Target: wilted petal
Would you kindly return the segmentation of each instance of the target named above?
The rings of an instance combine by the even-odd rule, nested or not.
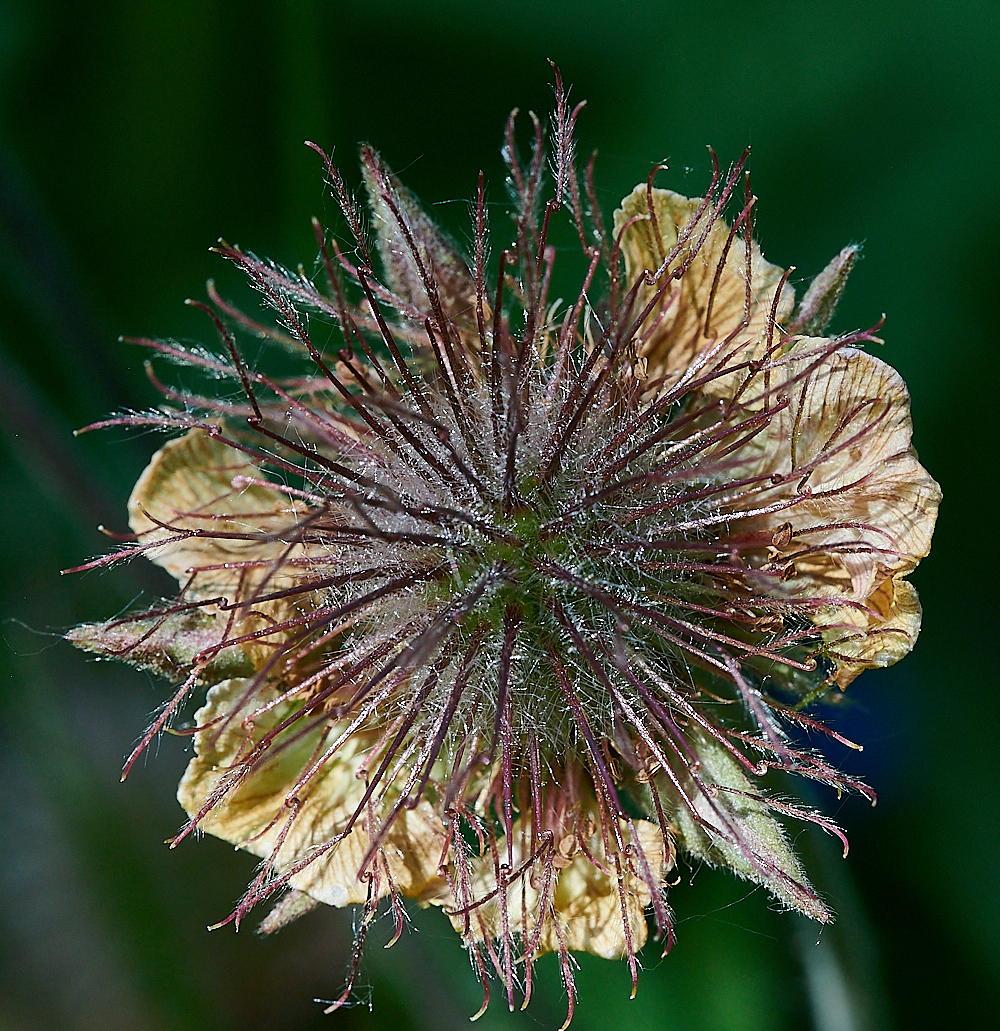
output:
[[[912,426],[908,391],[900,375],[880,359],[851,347],[820,358],[832,342],[821,337],[798,341],[787,356],[788,362],[774,373],[781,376],[790,403],[759,437],[765,449],[759,468],[762,473],[776,473],[785,479],[770,495],[800,499],[793,509],[797,519],[796,537],[813,546],[857,539],[858,528],[844,526],[805,534],[807,513],[817,524],[856,522],[872,528],[861,531],[873,547],[885,550],[876,561],[886,569],[910,571],[929,550],[941,490],[920,464],[911,445]],[[868,574],[855,575],[858,586],[867,585]]]
[[[235,477],[262,479],[261,470],[248,462],[245,456],[202,429],[193,429],[156,452],[133,489],[128,504],[130,526],[144,545],[161,539],[165,545],[145,552],[152,562],[163,567],[184,585],[193,570],[209,566],[192,587],[195,595],[205,596],[215,590],[228,591],[240,578],[240,561],[265,561],[279,556],[288,545],[269,537],[295,530],[299,521],[295,505],[279,490],[257,485],[232,485]],[[245,535],[250,539],[226,539],[225,534]]]
[[[241,454],[202,429],[195,429],[168,443],[155,454],[133,490],[128,507],[130,525],[142,545],[161,540],[163,545],[146,551],[147,558],[169,571],[186,588],[184,600],[204,600],[220,596],[230,603],[247,600],[263,590],[273,593],[290,588],[308,577],[308,558],[317,557],[316,550],[299,543],[305,512],[279,489],[242,480],[261,480],[264,474]],[[241,609],[217,612],[216,617],[231,639],[283,621],[316,603],[317,599],[293,597],[256,603],[251,610]],[[264,660],[275,637],[243,645],[258,664]]]
[[[281,875],[318,852],[317,858],[293,875],[287,883],[321,902],[338,907],[368,899],[368,871],[362,870],[371,844],[369,818],[363,815],[348,833],[344,832],[364,794],[365,782],[355,776],[370,744],[369,735],[353,734],[296,796],[300,804],[297,813],[288,798],[290,791],[321,750],[336,738],[338,727],[322,719],[305,735],[297,725],[281,733],[248,771],[241,763],[255,745],[293,711],[293,703],[283,703],[263,713],[259,709],[277,695],[272,687],[256,693],[252,679],[224,681],[209,690],[205,705],[196,714],[195,754],[178,788],[178,800],[192,818],[215,796],[216,803],[201,821],[199,827],[260,857],[270,857],[275,875]],[[412,811],[404,808],[385,837],[381,853],[397,891],[425,902],[436,900],[444,886],[436,871],[443,840],[439,823],[429,805],[423,801]],[[384,896],[391,890],[381,867],[378,896]]]
[[[901,589],[902,580],[929,551],[941,490],[919,462],[912,448],[909,396],[901,376],[879,359],[850,347],[827,354],[834,342],[820,337],[798,341],[772,371],[771,404],[780,392],[787,392],[788,403],[757,436],[748,452],[747,476],[775,476],[779,482],[739,504],[749,510],[771,505],[779,510],[747,520],[749,526],[776,528],[787,523],[791,531],[772,564],[788,570],[784,590],[794,597],[830,597],[866,606],[831,605],[814,617],[821,626],[847,625],[847,629],[828,632],[836,640],[853,635],[854,643],[834,648],[831,656],[846,656],[837,679],[843,686],[866,666],[889,665],[911,649],[921,619],[912,589]],[[873,635],[870,647],[860,643],[866,633]]]
[[[555,897],[555,918],[560,922],[567,949],[586,951],[611,959],[621,959],[626,953],[627,946],[622,918],[620,893],[616,877],[609,876],[595,867],[579,852],[571,864],[560,872]],[[632,950],[637,951],[645,943],[648,932],[644,909],[653,901],[650,888],[634,864],[625,864],[623,886]],[[653,877],[661,882],[667,873],[663,838],[658,826],[645,820],[635,820],[636,833]],[[543,940],[547,949],[558,949],[558,938],[551,928]],[[596,839],[591,839],[590,848],[597,845]]]
[[[787,839],[785,832],[755,785],[748,780],[738,763],[721,743],[699,734],[690,734],[688,739],[701,767],[686,776],[683,787],[694,810],[693,815],[686,803],[677,800],[676,813],[680,847],[714,865],[723,865],[747,879],[763,885],[777,898],[792,908],[822,922],[831,920],[832,916],[808,881]],[[665,796],[677,798],[675,790],[662,776],[658,781]]]
[[[726,253],[731,227],[721,218],[714,218],[711,203],[703,208],[703,199],[690,199],[668,190],[653,189],[652,196],[655,225],[649,209],[646,184],[641,184],[625,197],[614,214],[615,235],[621,234],[621,249],[625,259],[625,287],[631,287],[645,272],[657,273],[670,257],[669,265],[655,284],[642,284],[631,313],[634,319],[654,297],[669,275],[690,261],[689,267],[671,283],[640,331],[639,357],[646,358],[648,381],[673,385],[689,370],[697,357],[711,348],[711,358],[700,374],[725,363],[739,349],[739,362],[758,357],[767,347],[768,326],[776,292],[784,270],[764,260],[757,243],[751,245],[749,322],[745,327],[747,270],[746,249],[741,235],[736,237]],[[786,284],[776,307],[775,320],[782,323],[793,309],[794,291]],[[707,388],[720,391],[731,378],[723,375]],[[635,217],[639,220],[624,228]]]
[[[507,926],[528,942],[538,942],[536,954],[558,950],[586,951],[611,960],[626,956],[629,944],[622,915],[622,893],[624,897],[632,952],[639,950],[649,935],[644,911],[653,899],[645,872],[659,885],[668,872],[670,863],[659,826],[646,820],[633,821],[647,871],[637,855],[617,856],[622,872],[621,889],[616,875],[615,854],[605,855],[601,833],[592,820],[583,822],[589,855],[599,857],[604,870],[598,868],[582,849],[573,830],[568,830],[555,845],[554,863],[536,862],[532,872],[510,881],[506,894]],[[475,863],[476,873],[469,886],[469,900],[489,899],[470,909],[470,932],[474,938],[504,938],[504,920],[492,858],[489,852]],[[519,869],[530,854],[530,826],[517,820],[513,827],[513,869]],[[507,863],[506,838],[499,839],[496,850],[502,862]],[[463,911],[451,918],[456,929],[463,930],[466,916]],[[624,841],[629,841],[629,830],[624,820],[619,823]]]
[[[920,630],[922,611],[916,590],[909,581],[888,576],[865,601],[866,610],[838,607],[835,616],[825,617],[836,624],[824,630],[824,637],[828,644],[826,654],[838,664],[835,680],[839,687],[846,687],[863,669],[888,667],[905,656],[912,648]]]

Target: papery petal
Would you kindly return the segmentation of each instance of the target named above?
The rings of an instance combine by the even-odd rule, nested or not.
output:
[[[178,799],[190,816],[197,814],[214,795],[218,801],[198,825],[204,830],[261,857],[270,857],[275,875],[284,874],[315,854],[317,858],[290,877],[287,884],[333,907],[363,902],[369,897],[368,877],[374,863],[361,870],[370,849],[373,817],[365,813],[339,842],[328,848],[344,831],[364,795],[365,781],[355,776],[370,744],[370,735],[358,734],[348,737],[341,748],[297,794],[298,811],[289,803],[288,794],[322,749],[335,739],[339,727],[323,720],[305,735],[297,725],[279,735],[248,774],[238,763],[271,730],[292,711],[292,703],[283,703],[263,713],[260,709],[277,695],[271,687],[257,693],[252,679],[224,681],[209,690],[205,704],[196,714],[195,757],[190,762],[178,788]],[[445,885],[436,871],[443,840],[440,824],[428,803],[420,802],[414,810],[403,809],[384,838],[381,854],[397,891],[426,903],[439,900]],[[380,868],[377,898],[388,894],[391,890]]]
[[[909,581],[888,576],[866,600],[866,611],[839,607],[836,613],[834,626],[828,626],[823,635],[828,645],[826,654],[837,663],[835,682],[843,689],[864,669],[888,667],[904,657],[912,648],[920,630],[922,611],[916,590]]]
[[[941,490],[918,461],[911,445],[912,426],[908,392],[900,374],[878,358],[850,347],[823,355],[832,342],[821,337],[798,341],[782,359],[786,364],[774,371],[772,393],[786,392],[790,403],[753,442],[765,450],[757,466],[760,474],[778,474],[785,479],[767,497],[795,498],[793,529],[797,540],[813,547],[857,540],[859,535],[881,553],[867,561],[893,571],[911,570],[929,551]],[[871,572],[853,572],[857,595],[870,591]],[[837,527],[807,532],[810,526],[856,522],[865,527]],[[780,524],[786,517],[777,513],[769,522]]]
[[[608,959],[620,959],[627,953],[617,878],[609,876],[598,869],[581,854],[577,854],[570,866],[560,872],[554,901],[556,917],[561,923],[564,940],[568,949],[586,951]],[[627,867],[623,880],[632,950],[637,952],[646,941],[648,930],[644,910],[652,900],[649,886],[636,869]],[[659,827],[649,821],[635,820],[634,826],[652,875],[660,881],[666,876],[664,840]],[[558,938],[551,929],[543,939],[546,949],[558,949]]]
[[[614,856],[605,856],[601,836],[590,821],[591,834],[586,843],[591,855],[598,857],[608,873],[594,865],[570,832],[556,846],[556,859],[549,873],[543,872],[544,863],[536,863],[533,873],[513,880],[507,888],[507,923],[511,930],[521,934],[523,940],[537,944],[536,955],[565,948],[571,951],[586,951],[608,959],[622,959],[628,949]],[[497,882],[490,853],[473,863],[476,871],[469,884],[469,897],[472,901],[489,897],[488,901],[471,909],[469,929],[473,938],[503,938],[502,906],[496,893]],[[648,938],[645,910],[652,900],[651,890],[635,857],[619,857],[632,951],[638,951]],[[642,819],[634,821],[636,833],[649,873],[658,885],[666,877],[670,862],[659,826]],[[517,820],[513,827],[513,869],[518,869],[528,856],[531,837],[529,825]],[[457,930],[465,930],[465,913],[450,917]],[[506,862],[506,837],[497,842],[497,853]],[[630,840],[626,822],[620,820],[620,830],[625,841]]]
[[[164,545],[147,550],[146,556],[186,586],[184,601],[205,600],[220,596],[230,603],[251,599],[258,592],[275,593],[293,587],[308,577],[308,562],[323,557],[319,550],[299,543],[305,511],[278,488],[232,481],[238,477],[260,480],[264,474],[241,454],[202,429],[194,429],[157,451],[134,488],[128,503],[130,525],[142,544],[164,540]],[[251,609],[220,611],[214,615],[229,640],[282,622],[316,604],[315,591],[308,595],[255,603]],[[258,666],[265,661],[280,634],[241,645]]]
[[[261,470],[247,461],[246,457],[204,430],[195,428],[156,451],[134,488],[128,502],[129,524],[144,545],[160,539],[168,543],[146,552],[147,557],[185,585],[193,569],[251,560],[265,562],[281,555],[288,545],[281,540],[265,539],[295,530],[299,522],[297,507],[279,490],[257,485],[233,486],[234,477],[262,478]],[[215,591],[227,591],[240,580],[239,567],[207,569],[192,586],[192,595],[204,597]],[[250,540],[215,538],[212,534],[253,534]],[[196,532],[205,536],[183,536]]]
[[[756,408],[755,391],[773,404],[779,394],[787,394],[788,404],[745,449],[746,464],[740,475],[777,477],[778,482],[733,506],[747,511],[770,505],[778,510],[746,519],[749,529],[776,528],[787,523],[791,530],[771,564],[787,569],[783,591],[792,596],[839,599],[857,604],[826,607],[814,617],[819,625],[832,627],[827,640],[853,637],[853,644],[836,647],[831,656],[845,656],[836,680],[844,687],[862,668],[892,664],[909,651],[919,630],[920,614],[913,589],[900,587],[903,579],[929,551],[941,492],[912,450],[909,395],[901,376],[878,358],[849,347],[829,353],[834,342],[821,337],[797,341],[769,372],[770,390],[763,395],[764,373],[746,391],[748,407]],[[864,633],[873,635],[870,646],[861,644]]]
[[[741,362],[758,357],[767,347],[768,326],[775,295],[784,270],[764,260],[757,243],[751,244],[751,287],[749,323],[742,327],[746,305],[746,247],[739,235],[725,253],[731,227],[700,199],[690,199],[668,190],[653,189],[652,196],[655,224],[650,216],[646,184],[638,185],[614,213],[614,234],[621,234],[621,249],[625,259],[625,285],[629,289],[644,272],[657,273],[670,257],[669,265],[655,284],[641,285],[631,315],[637,318],[670,274],[689,261],[689,267],[673,281],[644,324],[639,336],[638,357],[646,359],[648,382],[672,386],[690,369],[698,356],[712,355],[701,375],[709,368],[725,365],[739,349]],[[794,302],[794,290],[785,284],[777,305],[774,321],[781,323],[790,315]],[[732,377],[720,376],[708,390],[723,390]],[[639,218],[625,229],[630,219]]]
[[[763,885],[776,897],[793,909],[822,922],[829,922],[833,916],[809,883],[780,823],[775,817],[757,787],[748,780],[737,762],[722,744],[701,734],[690,734],[688,739],[701,767],[685,777],[683,787],[697,816],[678,797],[675,789],[665,777],[657,778],[660,789],[667,798],[677,798],[675,815],[681,848],[714,865],[725,866],[746,879]]]

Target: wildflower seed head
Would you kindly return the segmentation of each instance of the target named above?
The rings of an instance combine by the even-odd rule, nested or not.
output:
[[[899,375],[863,350],[876,331],[822,337],[858,249],[845,248],[795,305],[788,272],[765,261],[752,236],[754,202],[742,159],[696,200],[654,187],[653,174],[624,199],[608,232],[595,199],[592,158],[581,178],[571,142],[577,116],[557,75],[549,181],[543,128],[534,118],[531,157],[519,158],[513,114],[503,144],[513,202],[511,234],[489,262],[485,181],[478,179],[470,255],[462,256],[370,147],[360,150],[370,223],[329,158],[319,150],[345,225],[339,237],[316,225],[320,257],[315,276],[287,270],[223,243],[218,250],[248,276],[274,318],[259,322],[208,288],[219,351],[141,340],[158,354],[233,387],[223,398],[162,387],[167,406],[102,422],[183,431],[156,454],[130,498],[131,542],[87,567],[142,553],[178,578],[179,598],[134,615],[72,631],[74,644],[173,676],[179,684],[125,768],[198,690],[208,687],[191,729],[195,752],[178,792],[189,819],[173,843],[202,828],[262,857],[259,872],[230,919],[286,889],[263,929],[274,930],[318,902],[364,905],[349,982],[331,1009],[348,1001],[363,941],[382,900],[402,931],[404,896],[446,909],[486,990],[496,976],[509,1005],[530,998],[535,958],[556,951],[573,1013],[572,949],[628,960],[634,984],[650,915],[657,937],[674,940],[666,889],[679,851],[761,883],[783,904],[825,922],[831,914],[800,868],[781,819],[811,820],[847,842],[833,822],[761,782],[775,769],[874,797],[865,785],[836,771],[804,736],[841,738],[805,707],[844,688],[863,669],[891,664],[913,647],[921,609],[906,576],[929,549],[939,491],[911,451],[908,397]],[[567,214],[580,240],[581,287],[569,302],[552,298],[551,220]],[[237,336],[258,338],[302,360],[299,373],[277,375],[247,361]]]

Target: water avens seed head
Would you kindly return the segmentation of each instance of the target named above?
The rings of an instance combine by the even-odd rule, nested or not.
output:
[[[479,176],[470,256],[460,255],[370,146],[360,150],[372,232],[331,159],[318,148],[345,224],[339,237],[314,222],[320,253],[316,276],[292,272],[223,243],[219,248],[261,294],[271,321],[245,314],[208,287],[217,353],[162,341],[137,341],[212,382],[204,395],[161,386],[167,406],[98,423],[184,431],[155,454],[128,502],[132,540],[84,569],[143,554],[178,578],[178,598],[68,635],[75,645],[174,677],[178,686],[125,766],[207,686],[191,728],[195,751],[178,792],[189,819],[172,844],[202,828],[263,858],[258,874],[226,923],[286,891],[261,928],[269,933],[320,903],[364,906],[348,983],[331,1010],[349,1001],[364,941],[381,904],[403,930],[403,897],[443,908],[462,937],[485,991],[496,976],[509,1005],[530,999],[535,959],[556,951],[573,1016],[572,950],[628,960],[634,987],[649,926],[670,947],[674,937],[667,893],[681,851],[764,885],[780,903],[824,922],[832,917],[790,848],[781,819],[810,820],[847,841],[826,816],[777,795],[760,780],[775,769],[875,797],[798,738],[837,735],[805,707],[842,691],[861,670],[889,665],[910,651],[920,626],[920,606],[906,576],[928,552],[940,491],[912,453],[907,389],[895,371],[863,350],[877,331],[822,337],[858,250],[845,247],[796,306],[788,272],[765,261],[752,237],[753,204],[743,158],[695,200],[653,186],[655,172],[622,201],[608,232],[595,199],[592,158],[581,178],[572,147],[576,116],[557,73],[550,181],[540,121],[526,163],[518,155],[513,114],[504,135],[514,216],[509,237],[489,264],[485,181]],[[581,286],[569,303],[552,300],[551,221],[565,213],[580,238]],[[274,344],[281,371],[243,360],[238,333]]]

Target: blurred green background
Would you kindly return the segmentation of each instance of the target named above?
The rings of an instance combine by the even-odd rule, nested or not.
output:
[[[301,145],[307,137],[331,148],[352,177],[356,142],[370,140],[461,240],[477,171],[484,168],[494,201],[503,199],[499,138],[508,108],[550,110],[550,56],[588,105],[581,122],[581,148],[599,147],[598,180],[605,216],[658,159],[671,164],[657,182],[694,195],[708,186],[710,142],[727,163],[751,142],[759,237],[770,261],[796,265],[799,289],[848,241],[866,245],[832,328],[868,326],[886,311],[884,356],[910,383],[920,456],[946,493],[933,554],[914,576],[925,607],[924,631],[912,657],[894,669],[860,678],[836,724],[867,748],[840,758],[878,789],[878,808],[817,792],[815,800],[847,826],[853,850],[845,863],[828,841],[803,833],[798,840],[841,920],[821,933],[726,874],[690,868],[672,894],[680,943],[666,961],[650,946],[637,1000],[629,1003],[626,967],[580,957],[578,1028],[774,1031],[993,1026],[1000,1008],[1000,824],[997,807],[997,664],[986,646],[996,632],[996,545],[990,543],[995,455],[1000,5],[993,2],[765,2],[374,0],[225,0],[0,2],[0,496],[3,514],[0,747],[0,1029],[436,1029],[464,1027],[480,996],[465,956],[440,913],[415,913],[415,927],[388,953],[375,940],[363,965],[362,1005],[326,1018],[311,1000],[339,993],[351,944],[351,913],[317,911],[271,940],[204,927],[225,915],[250,876],[254,861],[211,838],[170,852],[161,843],[180,823],[173,789],[185,762],[185,739],[169,738],[120,786],[120,763],[167,688],[126,668],[91,663],[58,640],[58,631],[172,589],[164,574],[147,564],[61,579],[57,572],[106,548],[96,523],[124,529],[124,499],[159,439],[110,433],[74,439],[70,430],[119,407],[155,404],[137,349],[117,342],[119,333],[212,340],[203,317],[180,304],[214,275],[225,293],[241,296],[235,272],[206,250],[220,235],[291,265],[314,259],[309,217],[334,218],[317,157]],[[565,1004],[551,956],[528,1013],[509,1015],[498,999],[479,1027],[556,1028]]]

